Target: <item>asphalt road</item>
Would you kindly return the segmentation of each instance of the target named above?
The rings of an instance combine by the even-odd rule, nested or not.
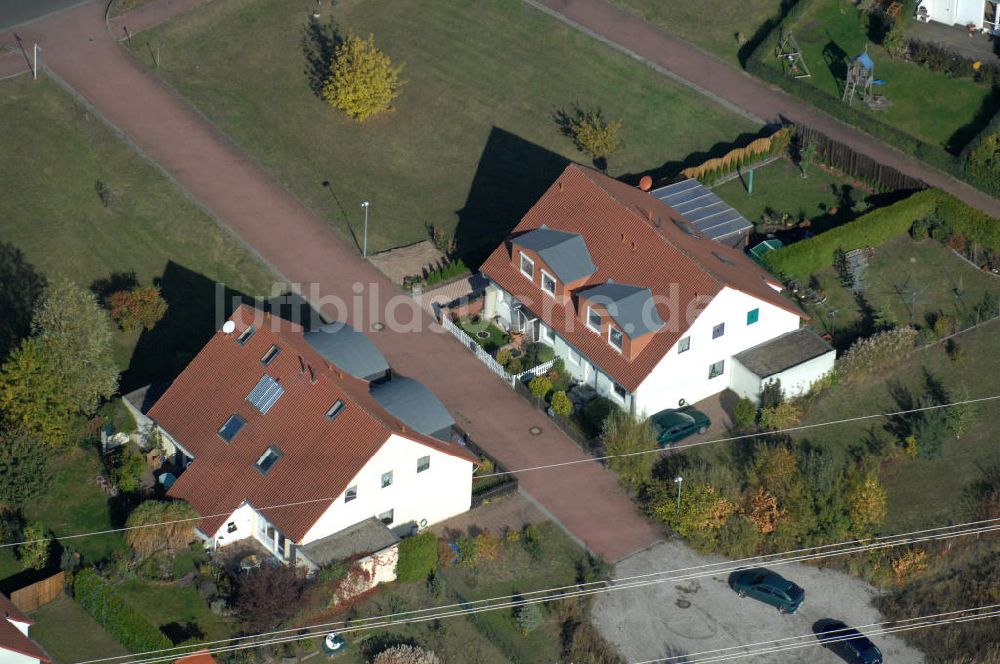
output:
[[[673,656],[679,657],[678,662],[688,661],[683,655],[812,634],[813,623],[826,618],[835,618],[857,627],[886,620],[871,604],[879,591],[860,579],[836,572],[798,564],[773,566],[774,571],[802,586],[806,592],[805,602],[795,615],[783,615],[773,608],[749,598],[741,599],[729,588],[727,574],[677,582],[671,582],[601,594],[594,604],[593,621],[604,636],[617,646],[627,662],[638,662]],[[724,560],[716,556],[701,556],[677,540],[671,540],[629,557],[615,566],[615,576],[620,578],[663,570],[678,570]],[[838,656],[817,645],[773,655],[752,657],[744,660],[756,664],[787,664],[791,662],[808,662],[812,664],[845,664]],[[925,660],[920,653],[895,636],[873,636],[872,641],[882,650],[886,663],[919,664]],[[816,643],[810,636],[805,642]]]
[[[42,18],[56,12],[64,10],[84,3],[91,0],[0,0],[0,31],[4,30]]]

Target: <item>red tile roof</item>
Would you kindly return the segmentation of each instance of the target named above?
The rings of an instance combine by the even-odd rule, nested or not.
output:
[[[23,634],[10,620],[30,624],[34,622],[21,611],[5,596],[0,593],[0,650],[4,649],[32,657],[44,662],[51,662],[50,658],[40,646],[31,639]]]
[[[168,495],[188,501],[204,518],[200,523],[200,530],[212,536],[224,523],[228,515],[245,502],[255,507],[286,506],[264,511],[265,517],[293,541],[299,541],[393,432],[458,458],[477,460],[463,447],[416,433],[384,410],[368,393],[368,383],[342,372],[325,360],[304,339],[301,326],[242,305],[230,319],[237,324],[234,333],[217,332],[149,412],[149,416],[196,458],[171,487]],[[264,415],[245,399],[265,373],[277,380],[285,391]],[[219,436],[218,430],[233,413],[243,418],[247,423],[229,444]],[[271,445],[283,454],[265,476],[257,469],[256,462]],[[266,368],[259,360],[273,344],[282,349]],[[256,318],[257,331],[241,346],[236,339]],[[338,399],[346,406],[331,422],[325,414]],[[314,382],[308,368],[303,372],[303,363],[315,371]]]
[[[175,664],[216,664],[216,660],[212,656],[207,649],[203,649],[181,658],[175,661]]]
[[[725,287],[741,291],[806,319],[807,315],[768,284],[781,284],[742,252],[701,236],[688,234],[678,226],[685,218],[654,196],[591,169],[571,163],[513,230],[513,236],[545,225],[552,229],[581,234],[598,270],[574,291],[609,281],[650,288],[659,302],[657,310],[666,324],[631,360],[611,347],[601,335],[595,334],[577,320],[575,311],[549,298],[512,264],[510,241],[498,246],[481,267],[482,272],[506,291],[512,294],[576,348],[627,389],[633,392],[694,321],[671,321],[682,315],[695,300],[702,302],[698,312]],[[661,299],[670,299],[673,285],[679,290],[676,311],[670,311]]]

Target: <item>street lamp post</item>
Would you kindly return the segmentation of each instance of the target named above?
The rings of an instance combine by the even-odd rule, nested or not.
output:
[[[361,202],[361,206],[364,210],[365,219],[364,220],[363,254],[364,257],[367,257],[367,242],[368,220],[368,214],[370,205],[370,201],[366,200]]]
[[[682,476],[679,475],[674,478],[674,481],[677,486],[677,505],[676,510],[679,514],[681,503],[681,489],[683,480]]]

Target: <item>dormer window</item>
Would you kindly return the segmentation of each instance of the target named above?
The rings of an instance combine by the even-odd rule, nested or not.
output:
[[[600,331],[602,320],[602,316],[591,307],[588,306],[587,313],[587,326],[592,330],[599,333]]]
[[[254,325],[250,325],[237,337],[237,342],[242,346],[246,344],[256,331],[256,327]]]
[[[623,337],[622,332],[613,326],[609,326],[609,332],[608,341],[617,351],[622,351],[623,347]]]
[[[533,279],[534,273],[534,262],[532,259],[522,252],[520,255],[520,267],[521,273],[530,279]]]
[[[272,345],[268,350],[261,358],[261,362],[265,367],[269,365],[280,352],[280,347],[276,345]]]
[[[275,447],[269,447],[261,456],[256,463],[256,467],[265,477],[269,471],[282,456],[281,451]]]
[[[556,280],[543,269],[541,272],[541,284],[542,290],[551,295],[555,296],[556,286]]]

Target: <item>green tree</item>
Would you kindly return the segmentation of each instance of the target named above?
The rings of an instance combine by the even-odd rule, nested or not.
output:
[[[29,333],[33,310],[46,285],[46,278],[26,261],[22,252],[12,244],[0,242],[0,313],[0,358],[1,362]]]
[[[544,375],[539,375],[532,379],[529,384],[529,389],[534,397],[540,399],[544,399],[552,389],[552,381]]]
[[[50,480],[49,465],[49,457],[45,450],[41,449],[35,440],[23,431],[11,429],[0,432],[0,504],[7,503],[14,505],[21,505],[44,491]]]
[[[946,409],[946,419],[948,428],[957,440],[976,424],[979,414],[979,406],[975,403],[956,403],[969,400],[969,392],[964,386],[957,391],[952,400],[954,404]]]
[[[798,424],[801,416],[801,410],[790,402],[783,402],[776,405],[762,409],[759,417],[761,429],[778,430],[787,428]]]
[[[140,487],[142,477],[146,470],[146,464],[145,459],[141,453],[130,445],[125,444],[116,453],[112,463],[111,476],[113,484],[122,492],[130,493],[137,491]]]
[[[148,500],[141,503],[129,514],[126,524],[125,539],[134,552],[137,558],[142,559],[161,551],[171,552],[186,546],[194,537],[194,530],[198,523],[198,514],[190,504],[182,501],[166,501]]]
[[[886,516],[887,504],[887,493],[874,474],[870,474],[855,485],[847,498],[848,514],[855,532],[863,533],[882,524]]]
[[[717,531],[722,528],[735,510],[735,505],[717,492],[713,486],[699,482],[685,482],[681,488],[680,510],[675,500],[666,498],[655,509],[655,514],[668,526],[684,537],[688,538],[706,531]]]
[[[605,159],[622,147],[623,142],[620,136],[622,121],[607,121],[600,110],[594,110],[586,111],[576,106],[571,114],[564,114],[560,121],[565,131],[572,139],[579,150],[585,152],[596,160]]]
[[[635,491],[649,480],[657,455],[653,452],[659,448],[656,435],[648,419],[638,420],[625,411],[619,409],[611,412],[603,424],[602,441],[608,455],[625,455],[613,456],[608,461],[610,467],[618,475],[620,484]]]
[[[573,405],[571,401],[568,397],[565,391],[560,390],[555,392],[552,397],[550,405],[555,413],[562,416],[567,417],[572,413]]]
[[[936,408],[919,412],[912,415],[911,428],[911,433],[916,440],[918,455],[924,458],[931,459],[939,458],[942,454],[944,443],[950,431],[949,415],[946,411],[947,409]],[[932,405],[933,401],[929,399],[921,399],[917,406],[924,407]]]
[[[54,357],[47,353],[42,342],[36,338],[26,338],[0,368],[0,412],[8,425],[20,428],[41,442],[53,446],[63,443],[72,423],[72,407],[61,384],[59,370]]]
[[[756,406],[753,401],[747,398],[742,398],[735,406],[733,412],[733,426],[736,431],[748,431],[754,426],[756,418]]]
[[[404,82],[400,77],[402,66],[393,66],[390,58],[375,46],[373,34],[365,40],[351,33],[344,42],[337,47],[331,69],[321,94],[332,107],[343,111],[351,118],[361,122],[376,114],[390,110],[392,102],[399,95]]]
[[[24,541],[18,548],[18,557],[23,567],[38,570],[44,569],[49,562],[53,542],[50,533],[42,524],[32,523],[24,528],[22,536]]]
[[[544,621],[544,617],[538,604],[524,604],[514,608],[513,613],[515,620],[521,632],[525,634],[532,632],[542,625]]]

